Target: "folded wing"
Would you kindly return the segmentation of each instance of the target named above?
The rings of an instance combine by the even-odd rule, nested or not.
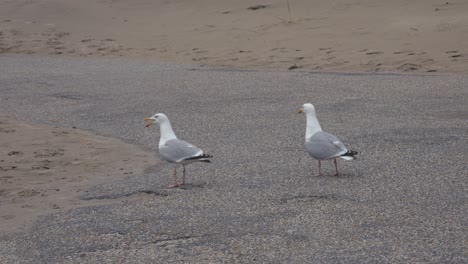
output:
[[[342,141],[333,135],[322,131],[320,131],[313,134],[305,143],[305,147],[308,153],[314,158],[319,160],[323,160],[335,158],[340,156],[344,154],[348,151]]]
[[[199,157],[204,157],[203,151],[199,148],[189,143],[182,140],[177,139],[173,139],[166,142],[159,150],[160,155],[161,159],[171,163],[176,163],[181,162],[185,160],[195,160]]]

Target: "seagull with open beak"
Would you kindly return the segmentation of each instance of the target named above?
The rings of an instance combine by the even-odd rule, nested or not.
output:
[[[185,141],[178,139],[174,133],[169,120],[166,114],[158,113],[150,117],[143,119],[147,122],[146,126],[147,128],[155,124],[159,124],[160,130],[159,152],[161,160],[168,162],[174,166],[173,171],[174,184],[167,187],[169,188],[173,188],[186,184],[186,171],[185,166],[194,162],[203,162],[210,163],[209,158],[212,158],[212,156],[204,153],[201,149]],[[176,168],[181,166],[183,167],[183,175],[182,184],[179,185]]]

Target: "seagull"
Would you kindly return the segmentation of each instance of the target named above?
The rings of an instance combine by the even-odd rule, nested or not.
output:
[[[166,114],[158,113],[150,117],[143,119],[147,122],[146,127],[149,127],[155,123],[159,124],[161,133],[160,134],[159,149],[160,159],[173,165],[173,172],[174,184],[166,187],[170,188],[174,188],[186,184],[185,177],[186,171],[185,166],[194,162],[200,162],[211,163],[210,159],[212,156],[204,153],[201,149],[185,141],[178,139],[174,133],[169,120]],[[178,183],[176,168],[181,166],[183,167],[183,177],[182,184]]]
[[[359,154],[356,151],[348,150],[340,139],[333,135],[323,131],[317,119],[314,106],[310,103],[306,103],[299,109],[299,113],[305,113],[307,118],[306,122],[305,145],[306,151],[315,159],[319,161],[319,176],[321,176],[321,161],[333,159],[336,171],[335,176],[339,176],[339,173],[337,163],[337,158],[341,158],[345,160],[352,160],[356,159],[355,155]]]

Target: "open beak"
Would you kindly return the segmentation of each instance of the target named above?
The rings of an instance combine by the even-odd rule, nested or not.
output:
[[[144,121],[150,122],[146,124],[145,127],[149,127],[154,124],[154,120],[152,118],[148,117],[149,118],[144,118]]]
[[[303,108],[300,108],[298,111],[299,115],[300,114],[304,112]]]

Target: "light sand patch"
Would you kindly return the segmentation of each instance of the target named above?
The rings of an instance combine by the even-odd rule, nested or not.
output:
[[[146,167],[157,164],[157,159],[152,152],[143,151],[137,147],[118,140],[95,135],[91,133],[74,129],[33,125],[10,121],[0,121],[0,233],[6,233],[24,230],[29,227],[36,216],[82,206],[104,203],[105,201],[82,201],[77,197],[84,193],[88,187],[101,183],[114,181],[127,176],[139,175]]]

